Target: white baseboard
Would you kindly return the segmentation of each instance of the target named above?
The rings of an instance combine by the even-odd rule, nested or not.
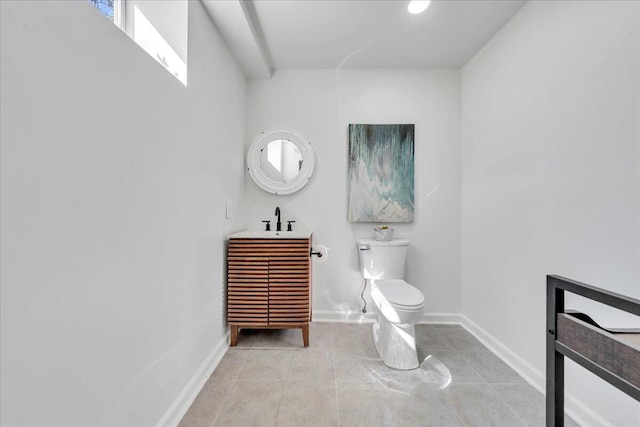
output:
[[[313,310],[312,317],[312,322],[332,322],[355,323],[370,323],[375,322],[376,316],[374,311],[367,311],[367,313],[357,312],[348,312],[328,310]]]
[[[457,325],[462,323],[462,319],[461,314],[455,313],[423,313],[423,319],[417,323],[424,324],[455,324]]]
[[[530,364],[507,347],[497,339],[464,315],[461,315],[461,325],[472,334],[490,350],[512,368],[530,384],[543,394],[546,394],[546,376]],[[613,427],[612,425],[571,394],[565,392],[565,410],[580,426],[587,427]]]
[[[176,427],[184,416],[219,363],[229,347],[229,332],[227,332],[214,348],[204,361],[201,366],[174,401],[157,424],[157,427]]]
[[[530,384],[544,394],[546,382],[544,374],[535,368],[529,363],[515,353],[486,331],[464,315],[461,315],[461,324],[466,329],[495,354],[512,368]]]
[[[353,323],[371,323],[376,321],[376,314],[374,310],[370,310],[366,313],[356,312],[345,313],[340,311],[322,310],[313,310],[313,322],[330,322]],[[423,313],[423,319],[418,322],[420,323],[425,324],[461,324],[461,315],[454,313]]]

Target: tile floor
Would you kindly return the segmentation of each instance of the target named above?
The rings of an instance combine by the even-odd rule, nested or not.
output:
[[[241,330],[237,347],[229,349],[180,423],[180,427],[195,426],[466,426],[545,426],[544,397],[462,327],[449,325],[416,325],[418,354],[423,362],[420,368],[412,371],[389,370],[379,359],[371,341],[371,324],[327,323],[311,323],[309,348],[302,347],[301,330]],[[565,417],[565,426],[578,426],[570,418]]]

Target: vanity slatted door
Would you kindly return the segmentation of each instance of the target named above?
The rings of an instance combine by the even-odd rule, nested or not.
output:
[[[240,253],[232,255],[230,242],[228,262],[228,322],[239,326],[258,325],[268,326],[269,270],[269,260],[265,257],[251,257]]]
[[[298,324],[310,321],[310,270],[309,266],[310,258],[310,247],[308,239],[287,240],[273,251],[269,258],[269,325],[275,327],[281,326],[286,327],[292,324]]]
[[[308,326],[311,317],[310,302],[310,239],[230,239],[228,250],[228,322],[231,327],[231,345],[235,346],[239,327],[254,328],[302,328],[304,345],[308,346]]]

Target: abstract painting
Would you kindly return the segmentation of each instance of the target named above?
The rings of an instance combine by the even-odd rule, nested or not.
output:
[[[348,220],[352,222],[414,222],[414,148],[415,128],[414,124],[379,125],[365,124],[349,124],[348,203]]]

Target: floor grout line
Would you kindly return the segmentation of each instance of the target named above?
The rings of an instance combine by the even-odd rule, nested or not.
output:
[[[456,415],[462,426],[467,426],[467,425],[464,421],[461,415],[455,406],[451,397],[446,394],[445,393],[445,397]]]
[[[516,417],[518,419],[522,422],[525,427],[527,424],[526,420],[522,419],[517,412],[513,409],[509,403],[505,401],[502,397],[495,389],[492,385],[493,384],[489,384],[489,387],[495,394],[511,411]]]
[[[232,381],[232,385],[222,402],[216,414],[216,415],[212,421],[212,425],[215,425],[216,422],[221,413],[229,397],[232,393],[237,387],[237,382],[238,378],[248,359],[250,350],[246,350],[246,355],[242,363],[240,368]],[[228,353],[228,348],[225,355],[225,357]]]

